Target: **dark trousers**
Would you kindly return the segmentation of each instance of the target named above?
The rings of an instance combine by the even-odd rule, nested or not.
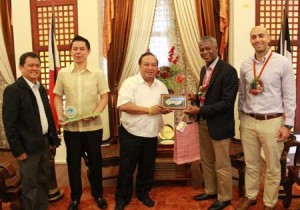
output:
[[[133,135],[126,131],[124,127],[121,126],[120,131],[120,154],[119,173],[116,192],[115,195],[116,203],[123,205],[127,205],[130,201],[133,193],[133,175],[137,165],[138,165],[138,168],[136,180],[136,194],[138,197],[142,197],[146,195],[151,189],[153,182],[155,163],[157,144],[157,137],[153,138],[149,138],[141,137]]]
[[[22,192],[21,197],[25,210],[48,210],[48,194],[50,186],[50,164],[49,166],[50,158],[50,152],[48,143],[48,139],[46,136],[44,139],[45,145],[44,149],[36,153],[28,154],[28,158],[24,160],[18,162],[20,167],[21,185]]]
[[[74,202],[74,200],[80,201],[82,193],[81,170],[81,162],[82,152],[85,151],[87,155],[89,166],[90,173],[89,178],[91,186],[91,192],[93,197],[96,198],[103,197],[102,176],[102,163],[101,146],[103,131],[101,128],[100,130],[83,132],[76,132],[64,131],[64,138],[66,146],[67,154],[67,162],[68,166],[69,182],[71,190],[71,198]]]

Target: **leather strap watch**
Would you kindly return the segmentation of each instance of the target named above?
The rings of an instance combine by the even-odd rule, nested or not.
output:
[[[282,125],[285,127],[289,129],[290,131],[293,127],[294,126],[287,125]]]

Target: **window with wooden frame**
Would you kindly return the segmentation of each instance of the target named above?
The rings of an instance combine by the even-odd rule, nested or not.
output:
[[[300,21],[299,12],[300,14],[299,0],[256,0],[256,25],[262,25],[266,27],[269,31],[271,38],[270,45],[273,50],[277,49],[280,32],[281,29],[282,13],[285,6],[285,1],[287,1],[287,6],[286,10],[288,15],[289,29],[291,44],[292,56],[292,60],[296,82],[296,86],[298,90],[299,90],[300,86],[300,76],[298,76],[300,72],[300,42],[299,25]],[[300,91],[298,91],[296,96],[297,101],[297,105],[294,132],[299,134],[300,130]]]
[[[55,36],[59,53],[60,65],[63,68],[73,60],[70,54],[70,43],[73,38],[78,32],[77,0],[30,0],[31,16],[32,33],[33,47],[33,51],[39,54],[41,61],[41,83],[46,87],[47,91],[49,87],[49,67],[48,56],[49,34],[49,29],[51,21],[52,13],[54,13],[55,31]]]

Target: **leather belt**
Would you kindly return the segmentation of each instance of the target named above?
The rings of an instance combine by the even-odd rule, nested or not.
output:
[[[282,113],[270,114],[258,114],[248,113],[244,113],[247,115],[258,120],[267,120],[275,118],[282,116]]]

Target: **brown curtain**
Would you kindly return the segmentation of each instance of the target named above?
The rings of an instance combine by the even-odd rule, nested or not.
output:
[[[104,7],[104,21],[103,38],[103,55],[106,59],[107,57],[107,52],[109,48],[111,42],[112,36],[111,31],[112,33],[111,24],[112,26],[112,21],[114,18],[114,1],[110,0],[105,0]]]
[[[199,0],[195,0],[196,2],[196,7],[198,22],[200,30],[200,36],[211,36],[216,37],[216,28],[214,14],[214,1],[216,0],[204,0],[206,1]]]
[[[110,138],[114,138],[118,137],[119,113],[116,107],[118,92],[118,85],[121,77],[126,55],[128,43],[129,36],[131,27],[131,23],[133,8],[134,0],[115,0],[113,4],[114,4],[114,9],[115,15],[113,20],[112,18],[111,33],[111,42],[107,54],[108,76],[108,81],[110,89],[110,95],[108,104],[109,114]]]
[[[219,35],[220,51],[221,58],[226,61],[228,60],[228,45],[229,27],[229,0],[219,0],[219,12],[220,10],[219,19],[219,26],[218,26],[220,33]]]
[[[1,0],[0,3],[0,12],[2,24],[1,26],[4,33],[3,34],[6,50],[14,78],[16,78],[16,68],[15,61],[14,44],[13,35],[12,18],[11,5],[11,1],[9,0]]]
[[[226,25],[228,28],[228,15],[228,10],[224,12],[224,8],[228,8],[228,0],[195,0],[196,4],[197,17],[200,31],[200,36],[212,36],[216,38],[220,47],[220,56],[223,60],[227,61],[228,47],[227,49],[228,30],[229,29],[224,26],[224,21],[226,21],[227,25]],[[227,15],[224,19],[224,13]],[[223,15],[222,18],[222,23],[221,20],[221,14]],[[221,6],[222,3],[222,8]]]

